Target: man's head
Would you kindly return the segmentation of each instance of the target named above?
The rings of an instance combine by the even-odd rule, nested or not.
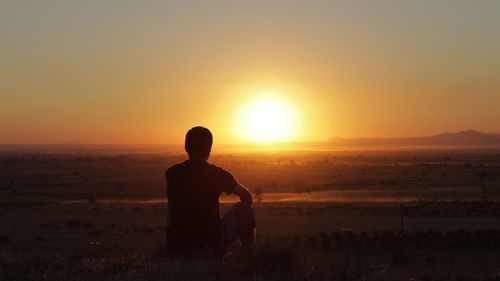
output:
[[[213,138],[211,132],[206,128],[199,126],[191,128],[187,133],[185,140],[185,149],[189,156],[190,160],[201,161],[206,161],[210,154]]]

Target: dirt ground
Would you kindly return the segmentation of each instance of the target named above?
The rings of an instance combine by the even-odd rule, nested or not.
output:
[[[487,151],[447,151],[351,152],[270,152],[214,155],[210,161],[231,171],[239,181],[254,192],[259,241],[278,241],[299,250],[311,262],[321,264],[349,264],[353,266],[374,268],[388,266],[397,267],[401,276],[415,276],[415,272],[458,278],[476,272],[500,270],[498,259],[500,235],[500,152]],[[183,154],[163,153],[85,153],[5,152],[0,155],[0,252],[12,251],[29,255],[39,255],[78,248],[97,249],[157,249],[163,246],[166,226],[166,209],[164,171],[169,166],[184,159]],[[221,214],[237,199],[230,196],[222,196]]]

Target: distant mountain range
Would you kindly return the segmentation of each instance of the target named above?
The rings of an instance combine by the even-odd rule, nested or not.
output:
[[[485,133],[472,130],[468,130],[464,131],[451,133],[445,133],[433,136],[402,138],[333,138],[328,141],[329,145],[344,146],[377,146],[381,145],[394,146],[495,146],[500,145],[500,134],[490,133]]]
[[[432,136],[401,138],[333,138],[327,141],[317,142],[293,142],[271,143],[219,144],[215,151],[250,150],[297,150],[322,149],[327,150],[350,149],[365,149],[384,150],[412,148],[434,149],[447,148],[487,148],[500,149],[500,134],[492,133],[485,133],[472,130],[450,133],[444,133]],[[166,152],[178,154],[184,154],[184,147],[180,144],[78,144],[36,144],[30,145],[8,144],[0,144],[0,153],[12,151],[25,152],[71,152],[94,153],[108,152],[117,154],[122,153],[135,153]]]

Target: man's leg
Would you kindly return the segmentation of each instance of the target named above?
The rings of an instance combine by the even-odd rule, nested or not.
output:
[[[253,252],[255,240],[255,230],[256,222],[254,212],[252,208],[249,204],[238,202],[231,207],[223,217],[221,220],[224,228],[223,237],[223,254],[227,251],[232,244],[238,237],[241,242],[243,250],[246,255],[251,255]]]

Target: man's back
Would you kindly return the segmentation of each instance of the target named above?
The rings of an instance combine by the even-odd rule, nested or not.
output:
[[[190,252],[202,248],[207,248],[216,249],[219,245],[221,241],[221,232],[219,212],[219,197],[222,191],[230,194],[237,183],[231,174],[223,169],[210,164],[205,161],[196,161],[188,160],[170,167],[166,172],[167,184],[168,210],[169,227],[168,240],[169,248],[175,252]]]

